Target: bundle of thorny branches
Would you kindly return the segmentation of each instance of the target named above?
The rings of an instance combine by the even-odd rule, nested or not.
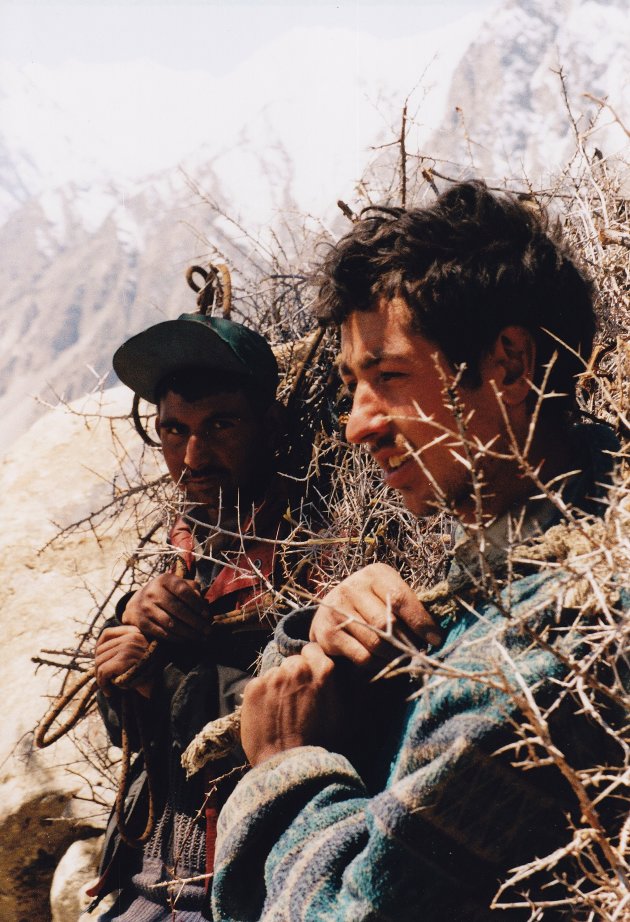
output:
[[[542,484],[527,460],[527,446],[512,446],[521,470],[559,509],[562,523],[524,548],[515,534],[503,576],[481,566],[479,590],[497,597],[522,566],[562,570],[553,604],[574,609],[583,641],[579,658],[567,657],[565,679],[558,684],[556,701],[544,709],[498,646],[496,674],[474,677],[506,689],[521,710],[510,758],[525,772],[554,765],[571,788],[578,808],[567,825],[565,847],[512,871],[497,893],[496,907],[529,907],[531,920],[544,918],[545,908],[565,906],[573,919],[619,920],[630,915],[629,819],[630,737],[612,714],[628,713],[628,612],[621,611],[619,587],[630,585],[630,302],[630,169],[618,160],[612,165],[597,151],[591,156],[580,143],[574,158],[554,184],[543,190],[511,184],[511,189],[558,216],[566,236],[594,280],[598,294],[599,330],[595,349],[580,381],[579,402],[586,418],[606,420],[621,439],[615,474],[601,517],[590,518],[567,506],[553,485]],[[418,522],[384,486],[366,453],[345,443],[343,429],[344,402],[338,391],[334,373],[335,334],[327,333],[295,390],[295,373],[299,362],[290,345],[316,329],[309,308],[316,291],[310,281],[318,238],[305,232],[291,254],[281,245],[265,251],[266,271],[233,266],[235,312],[278,344],[285,373],[282,396],[290,399],[290,434],[301,437],[300,450],[290,458],[287,475],[302,484],[303,501],[290,514],[295,529],[279,548],[287,579],[281,591],[274,590],[278,613],[317,602],[291,581],[291,574],[307,560],[319,593],[368,562],[378,559],[394,565],[415,590],[431,589],[445,577],[453,542],[452,512],[436,497],[436,516]],[[110,503],[73,528],[91,528],[97,535],[122,516],[137,523],[138,549],[123,565],[111,593],[86,616],[86,628],[70,658],[73,669],[85,662],[105,616],[120,592],[139,586],[170,561],[162,526],[180,511],[177,491],[163,479],[145,480],[148,447],[138,456],[123,454]],[[601,765],[596,751],[589,765],[575,765],[553,737],[550,717],[567,697],[617,742],[617,758]],[[409,157],[398,163],[407,204],[426,202],[451,181],[426,159]],[[458,410],[456,380],[444,382],[445,399],[453,411],[453,437],[463,462],[478,470],[489,448],[470,443]],[[410,671],[421,688],[425,680],[440,681],[440,660],[398,641],[396,668]],[[102,753],[90,752],[77,736],[86,758],[111,773]],[[467,528],[484,556],[482,521]],[[341,209],[350,221],[365,202]],[[117,434],[124,421],[112,421],[112,439],[122,447]],[[507,593],[500,595],[506,619],[512,616]],[[391,194],[387,204],[399,204],[401,195]],[[532,643],[546,644],[545,636],[532,638]]]

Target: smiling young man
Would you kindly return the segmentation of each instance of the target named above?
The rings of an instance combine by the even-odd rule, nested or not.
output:
[[[346,430],[348,441],[366,445],[382,469],[385,482],[401,493],[409,509],[421,517],[435,510],[436,502],[442,499],[463,519],[474,519],[475,507],[470,471],[453,449],[458,447],[453,413],[445,403],[445,383],[453,374],[453,365],[443,350],[414,327],[414,318],[403,297],[380,298],[374,311],[352,313],[342,325],[341,376],[354,402]],[[486,480],[493,488],[484,498],[483,513],[488,517],[500,514],[531,493],[531,483],[517,474],[513,459],[507,457],[510,448],[503,416],[503,407],[519,444],[525,444],[531,417],[527,398],[534,373],[535,342],[528,329],[511,323],[502,329],[490,351],[480,358],[477,369],[479,384],[458,389],[469,440],[493,447],[481,462]],[[569,441],[550,438],[549,426],[539,423],[531,459],[541,459],[543,475],[570,470],[572,453]],[[495,394],[500,392],[502,405]]]
[[[556,569],[515,573],[500,596],[508,534],[523,542],[559,521],[563,501],[593,512],[617,442],[605,426],[577,424],[575,381],[591,351],[595,325],[590,285],[540,215],[510,196],[493,196],[481,182],[455,185],[427,209],[369,209],[325,260],[319,318],[341,329],[340,372],[353,401],[346,430],[348,440],[366,447],[381,467],[386,481],[418,517],[444,506],[459,518],[464,536],[456,548],[443,601],[449,606],[438,627],[427,627],[427,610],[393,568],[377,563],[356,572],[328,592],[305,631],[303,616],[288,615],[276,630],[276,643],[286,653],[297,652],[247,686],[242,715],[242,745],[254,769],[238,784],[221,815],[212,904],[221,920],[454,920],[488,920],[491,898],[509,869],[551,851],[568,838],[566,815],[579,822],[579,812],[558,772],[521,772],[500,749],[512,742],[519,717],[514,670],[545,705],[554,700],[567,657],[580,647],[568,611],[561,618],[555,596],[561,583]],[[392,710],[392,727],[376,747],[373,735],[381,732],[347,692],[347,663],[339,683],[339,658],[355,663],[357,684],[382,664],[388,621],[430,641],[435,671],[417,672],[424,683],[407,687],[402,722]],[[578,761],[597,751],[588,721],[578,719],[567,699],[555,703],[552,724]],[[380,761],[380,772],[365,773],[356,754],[356,726]],[[559,500],[541,497],[540,481],[553,484]],[[549,397],[537,403],[542,388]]]
[[[209,918],[207,873],[212,869],[216,817],[227,788],[224,782],[209,798],[213,780],[233,766],[222,762],[213,774],[187,781],[180,765],[181,752],[207,722],[234,710],[272,628],[263,600],[275,575],[274,541],[289,499],[274,468],[280,438],[279,407],[275,400],[278,372],[273,352],[264,337],[238,323],[201,314],[187,314],[152,327],[123,344],[114,355],[114,367],[121,381],[157,407],[156,427],[168,473],[181,494],[183,510],[171,529],[169,541],[181,564],[162,573],[119,601],[115,616],[98,638],[95,659],[103,715],[113,743],[120,744],[122,704],[134,697],[135,719],[130,728],[132,745],[137,746],[143,729],[144,745],[133,766],[126,806],[126,828],[122,836],[112,815],[94,906],[108,892],[120,890],[114,907],[97,918],[104,920],[159,922],[175,917],[182,922]],[[111,682],[139,663],[153,640],[161,642],[131,690],[123,693]],[[147,821],[147,759],[156,810],[152,832],[135,846],[124,839],[140,836]],[[239,626],[212,624],[215,615],[250,610],[252,617]]]

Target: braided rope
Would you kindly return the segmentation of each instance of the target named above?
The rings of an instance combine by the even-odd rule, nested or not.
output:
[[[161,443],[151,437],[142,422],[139,410],[140,400],[140,396],[136,393],[134,396],[132,404],[132,417],[134,424],[136,430],[144,442],[151,447],[157,448],[161,448]]]
[[[121,767],[115,805],[115,812],[118,831],[122,840],[128,845],[136,847],[147,842],[151,835],[155,826],[155,792],[153,767],[149,757],[150,749],[146,736],[144,723],[139,708],[139,702],[136,696],[124,695],[122,699],[121,744]],[[140,737],[140,750],[143,752],[147,782],[148,804],[147,817],[144,829],[139,835],[132,835],[128,830],[124,810],[128,792],[132,750],[130,745],[128,729],[132,715],[138,729]]]
[[[95,667],[92,667],[80,675],[65,691],[56,697],[53,704],[39,723],[35,732],[34,741],[37,748],[45,748],[54,743],[73,728],[86,714],[98,690]],[[119,676],[111,680],[111,684],[123,691],[130,690],[150,664],[158,651],[158,640],[152,640],[140,660]],[[69,716],[53,731],[49,732],[56,719],[80,693],[84,689]]]
[[[189,779],[200,770],[209,762],[218,760],[232,753],[240,741],[241,717],[241,705],[232,712],[206,724],[194,738],[181,756],[181,764],[186,773],[186,778]]]
[[[212,313],[212,309],[215,303],[221,311],[223,318],[230,319],[232,304],[232,286],[230,272],[225,264],[211,265],[206,269],[201,266],[193,265],[187,268],[185,275],[186,280],[190,288],[197,293],[196,303],[200,314]],[[131,413],[132,419],[136,430],[144,442],[152,448],[161,448],[161,442],[156,440],[150,435],[142,421],[140,413],[140,398],[139,394],[134,394]],[[199,284],[195,278],[196,274],[202,277],[203,283]]]
[[[98,689],[95,677],[95,668],[91,666],[89,670],[80,674],[74,683],[69,686],[63,694],[57,696],[52,706],[40,722],[35,732],[34,741],[37,748],[44,748],[54,743],[69,731],[85,715]],[[53,731],[48,732],[57,718],[86,685],[85,690],[78,700],[75,708],[65,722]]]
[[[121,691],[121,765],[115,807],[118,830],[123,841],[132,846],[141,845],[149,839],[155,824],[155,788],[153,767],[151,763],[149,742],[136,694],[129,694],[135,685],[154,663],[161,650],[158,640],[154,639],[150,642],[141,658],[123,673],[111,680],[111,684]],[[76,725],[86,714],[98,690],[95,667],[91,667],[61,694],[56,699],[36,729],[34,741],[37,748],[45,748],[58,740]],[[132,752],[129,739],[129,725],[133,717],[141,740],[139,750],[143,753],[147,778],[148,800],[148,813],[144,831],[137,837],[128,832],[124,812],[128,789]],[[59,716],[78,695],[83,690],[67,719],[51,732],[51,727]],[[188,572],[184,562],[179,556],[175,563],[174,573],[181,578],[185,578]]]

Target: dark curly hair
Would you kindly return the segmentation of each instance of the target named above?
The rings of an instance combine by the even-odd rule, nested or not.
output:
[[[493,195],[482,180],[459,183],[440,195],[432,206],[422,209],[366,208],[352,230],[331,249],[320,270],[320,294],[316,310],[320,324],[340,324],[355,310],[373,310],[381,298],[403,297],[411,310],[413,328],[436,344],[455,367],[466,364],[465,385],[480,386],[479,361],[492,347],[501,330],[509,325],[519,325],[531,332],[537,346],[537,372],[534,383],[538,385],[555,350],[558,354],[546,389],[567,396],[544,402],[545,411],[555,414],[575,408],[575,377],[585,367],[571,350],[588,360],[596,327],[592,284],[576,265],[561,240],[558,224],[552,227],[546,215],[510,194]]]

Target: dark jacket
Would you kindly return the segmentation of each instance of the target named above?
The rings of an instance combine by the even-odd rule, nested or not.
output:
[[[114,689],[110,698],[99,694],[99,706],[113,745],[121,744],[121,694],[131,694],[149,742],[149,761],[155,786],[158,819],[168,803],[170,812],[178,808],[173,803],[173,771],[179,771],[179,755],[208,721],[233,711],[276,622],[276,612],[269,610],[268,583],[279,580],[277,546],[270,540],[279,537],[287,499],[275,489],[242,527],[243,534],[234,551],[224,550],[225,563],[216,568],[204,592],[210,620],[243,608],[259,610],[256,616],[243,623],[217,624],[207,641],[188,645],[163,642],[158,649],[159,665],[154,669],[152,694],[148,701],[133,692],[122,693]],[[142,863],[143,849],[131,847],[121,840],[114,811],[109,819],[98,881],[89,892],[95,907],[105,894],[127,887]],[[146,756],[139,751],[131,767],[125,806],[126,827],[137,836],[145,826],[148,806]],[[189,579],[200,577],[195,556],[195,540],[187,519],[179,517],[171,531],[168,541],[185,563]],[[205,852],[205,870],[212,871],[218,811],[234,784],[222,784],[205,811],[205,837],[197,837]],[[186,796],[199,810],[204,802],[204,794],[212,785],[212,775],[207,774],[184,784]],[[115,616],[104,627],[119,624],[132,592],[119,600]],[[236,755],[230,766],[224,761],[213,766],[214,778],[221,775],[238,761]],[[133,750],[140,749],[137,729],[133,723],[128,729]],[[176,783],[182,788],[182,777]]]

